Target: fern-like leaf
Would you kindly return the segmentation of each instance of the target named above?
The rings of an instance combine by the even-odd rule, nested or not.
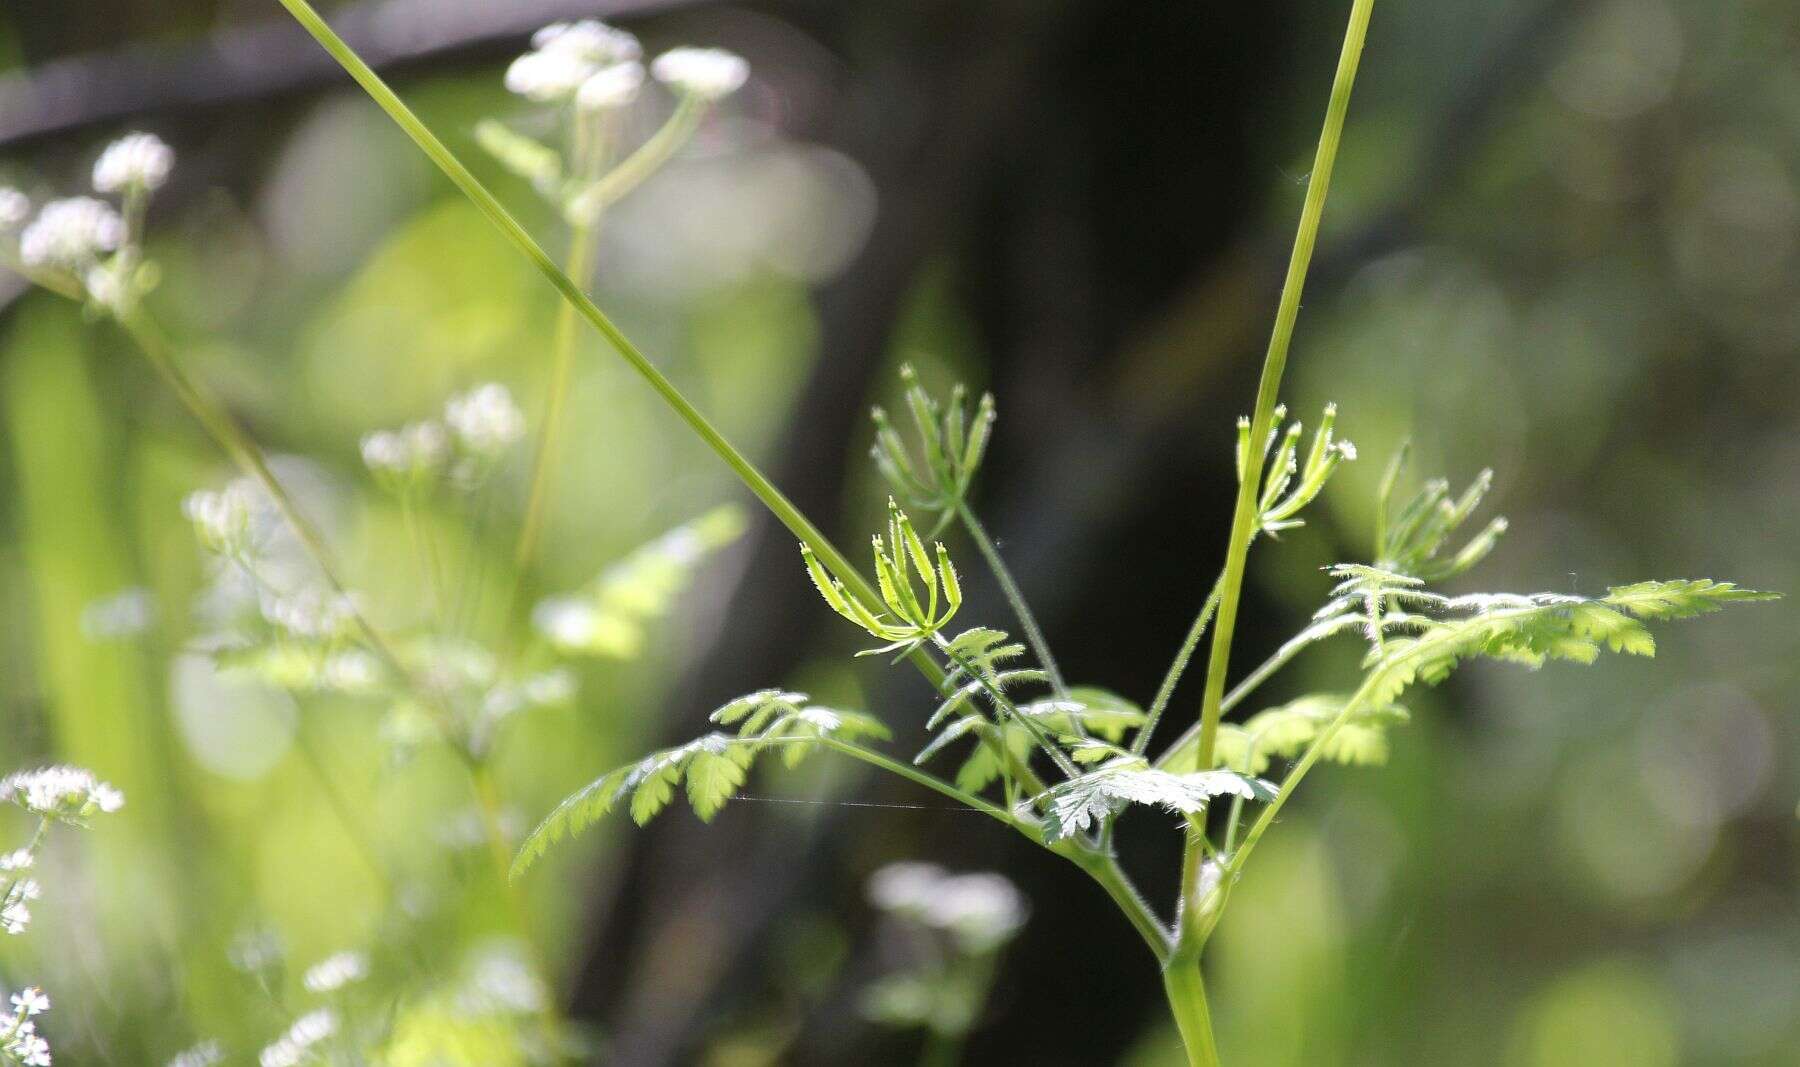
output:
[[[1266,802],[1278,795],[1274,784],[1233,771],[1220,769],[1183,774],[1149,768],[1142,760],[1127,758],[1055,785],[1032,801],[1044,810],[1044,838],[1051,844],[1104,824],[1127,805],[1136,804],[1159,807],[1189,817],[1203,812],[1215,796],[1230,795]]]

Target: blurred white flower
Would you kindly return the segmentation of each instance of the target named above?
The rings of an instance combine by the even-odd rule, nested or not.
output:
[[[533,50],[515,59],[505,74],[505,85],[510,91],[538,102],[557,102],[570,99],[587,80],[609,67],[638,60],[642,49],[634,36],[595,20],[582,20],[577,22],[558,22],[540,29],[532,38]]]
[[[36,1031],[36,1024],[28,1018],[0,1014],[0,1056],[10,1059],[23,1067],[50,1067],[52,1060],[48,1044]]]
[[[0,906],[0,929],[11,935],[21,935],[29,926],[31,915],[29,908],[21,902],[13,902]]]
[[[212,1067],[224,1061],[224,1049],[217,1040],[206,1040],[178,1054],[168,1062],[167,1067]]]
[[[123,219],[111,205],[92,197],[74,197],[49,201],[20,235],[19,254],[26,267],[75,269],[87,267],[99,254],[117,249],[127,236]]]
[[[18,189],[7,186],[0,186],[0,232],[8,232],[24,223],[30,214],[31,206],[29,198]]]
[[[83,274],[84,287],[90,299],[98,307],[115,315],[126,312],[136,296],[129,273],[129,264],[115,262],[92,266]]]
[[[480,457],[491,458],[520,439],[526,433],[524,416],[505,387],[497,383],[487,383],[449,401],[446,406],[445,420],[463,449]]]
[[[90,603],[83,608],[80,625],[83,635],[91,641],[113,640],[138,634],[147,630],[156,618],[156,604],[152,593],[147,588],[134,586]]]
[[[311,1047],[332,1036],[338,1029],[337,1015],[331,1009],[318,1009],[297,1019],[281,1037],[261,1051],[259,1058],[260,1067],[297,1067],[308,1059]]]
[[[561,596],[544,599],[533,610],[533,624],[560,650],[576,650],[588,648],[597,634],[600,623],[599,610],[590,597],[572,596]]]
[[[204,546],[223,555],[238,554],[248,547],[260,490],[251,483],[240,479],[229,483],[224,490],[196,490],[183,500],[183,513],[195,526],[197,536]]]
[[[313,993],[330,993],[361,980],[368,974],[367,956],[357,952],[347,951],[335,954],[321,961],[307,970],[303,978],[304,987]]]
[[[625,106],[636,98],[646,76],[642,64],[634,60],[605,67],[583,81],[576,94],[576,106],[583,111],[599,111]]]
[[[27,987],[18,993],[11,995],[10,1001],[16,1013],[29,1017],[49,1011],[51,1006],[49,999],[39,987]]]
[[[321,588],[308,588],[284,596],[266,592],[259,598],[259,608],[264,620],[296,637],[321,639],[341,636],[351,629],[357,614],[356,605],[350,596]]]
[[[744,85],[749,75],[749,65],[745,59],[727,50],[712,48],[679,47],[666,52],[654,59],[651,70],[655,78],[678,92],[707,100],[716,100],[731,94]]]
[[[393,431],[378,431],[365,435],[361,442],[361,457],[372,472],[402,479],[422,478],[434,474],[448,456],[449,438],[444,426],[434,421],[427,420],[413,423]]]
[[[124,800],[121,793],[86,770],[70,766],[50,766],[31,771],[17,772],[0,780],[0,802],[13,802],[33,814],[58,818],[67,821],[79,821],[97,812],[112,813],[122,807]]]
[[[152,191],[164,184],[174,165],[174,151],[154,134],[133,132],[115,141],[104,150],[95,163],[92,176],[94,188],[102,193],[117,193],[132,189]]]
[[[1024,897],[1010,881],[999,874],[982,872],[952,875],[932,863],[902,862],[888,865],[873,873],[868,884],[868,899],[878,907],[950,934],[964,951],[973,953],[990,951],[1013,937],[1026,921],[1028,910]]]
[[[28,869],[33,865],[35,858],[29,849],[19,849],[8,853],[0,854],[0,872],[9,872]]]

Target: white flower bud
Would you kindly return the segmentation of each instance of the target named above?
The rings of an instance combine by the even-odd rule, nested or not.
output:
[[[582,83],[576,95],[576,104],[579,109],[590,112],[613,109],[627,105],[637,97],[645,76],[644,68],[637,60],[611,65],[597,72]]]
[[[165,183],[174,165],[174,151],[154,134],[134,132],[115,141],[105,149],[95,163],[92,177],[94,188],[102,193],[119,193],[130,189],[153,191]]]
[[[446,406],[445,420],[462,448],[480,457],[491,458],[519,440],[525,433],[524,416],[505,387],[497,383],[487,383],[449,401]]]
[[[609,67],[635,62],[643,54],[635,36],[593,20],[583,20],[574,23],[560,22],[542,28],[532,38],[533,50],[522,55],[510,65],[505,78],[506,87],[513,92],[538,102],[560,102],[571,98],[584,83]]]
[[[125,239],[126,231],[123,219],[111,205],[90,197],[75,197],[51,201],[43,206],[37,217],[21,232],[19,246],[21,259],[27,267],[73,269],[85,267],[102,253],[116,250]]]
[[[725,97],[743,86],[749,77],[749,64],[741,57],[724,49],[680,47],[664,53],[655,59],[651,69],[655,78],[680,93],[711,101]]]
[[[347,951],[335,954],[321,961],[308,969],[303,978],[304,987],[313,993],[330,993],[361,980],[368,974],[368,959],[360,953]]]

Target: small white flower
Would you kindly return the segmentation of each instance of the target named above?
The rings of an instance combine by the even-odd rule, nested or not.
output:
[[[115,141],[104,150],[94,165],[92,179],[95,190],[105,193],[118,193],[130,189],[153,191],[164,184],[174,165],[174,151],[154,134],[134,132]]]
[[[35,858],[29,849],[19,849],[9,853],[0,854],[0,873],[10,872],[28,869],[33,865]]]
[[[634,60],[605,67],[582,82],[576,94],[576,104],[579,109],[589,112],[607,110],[625,106],[636,98],[646,76],[641,63]]]
[[[377,431],[364,436],[361,443],[361,452],[365,463],[373,473],[405,479],[422,478],[435,473],[447,457],[449,450],[448,434],[442,425],[434,421],[427,420],[413,423],[393,431]]]
[[[926,910],[927,921],[951,933],[965,951],[978,952],[990,950],[1011,939],[1024,924],[1028,912],[1024,898],[1008,879],[993,873],[970,873],[947,878],[940,882]]]
[[[935,864],[912,862],[900,862],[887,865],[876,871],[869,880],[867,891],[870,902],[885,911],[914,912],[926,908],[937,886],[946,878],[946,872]]]
[[[616,63],[639,59],[642,54],[641,44],[634,35],[596,20],[586,19],[577,21],[552,23],[536,31],[531,38],[532,48],[541,51],[559,51],[577,55],[595,64]]]
[[[469,452],[490,459],[520,439],[526,433],[524,416],[505,387],[497,383],[487,383],[449,401],[446,406],[445,421],[450,427],[460,445]]]
[[[23,903],[13,902],[0,907],[0,928],[10,935],[21,935],[29,926],[31,919],[31,912]]]
[[[749,75],[749,63],[735,53],[715,48],[679,47],[663,53],[654,60],[651,70],[655,78],[678,92],[705,100],[716,100],[731,94],[744,85]]]
[[[308,990],[315,993],[330,993],[366,978],[368,969],[367,957],[360,953],[347,951],[335,954],[307,969],[302,982]]]
[[[1358,454],[1355,444],[1347,440],[1341,440],[1335,443],[1335,447],[1344,460],[1349,461],[1357,460]]]
[[[14,899],[27,902],[36,900],[41,897],[42,887],[36,880],[29,878],[23,878],[16,882],[11,892]]]
[[[51,1007],[50,999],[37,987],[28,987],[9,997],[15,1011],[28,1017],[38,1015],[49,1011]]]
[[[584,20],[573,23],[560,22],[541,28],[532,38],[533,50],[517,58],[509,67],[505,77],[505,85],[511,91],[538,102],[557,102],[569,99],[588,80],[608,67],[635,61],[641,56],[641,47],[634,36],[594,20]]]
[[[0,186],[0,232],[9,232],[24,223],[30,214],[31,206],[29,198],[18,189],[7,186]]]
[[[357,609],[352,597],[321,588],[309,588],[287,595],[265,593],[259,597],[259,609],[265,621],[295,637],[318,639],[338,637],[350,630],[356,619]]]
[[[223,555],[234,555],[247,549],[260,503],[261,489],[241,478],[229,483],[224,490],[198,490],[188,495],[183,501],[183,512],[195,527],[197,536],[204,546]]]
[[[296,1067],[307,1059],[309,1049],[314,1045],[332,1036],[338,1028],[337,1015],[331,1009],[319,1009],[298,1018],[278,1040],[263,1049],[259,1057],[260,1067]]]
[[[536,606],[533,613],[533,624],[560,650],[579,650],[589,648],[600,627],[599,611],[591,598],[576,596],[562,596],[545,599]]]
[[[31,771],[17,772],[0,780],[0,802],[12,802],[32,813],[78,822],[97,812],[113,812],[123,805],[123,794],[106,783],[98,780],[90,771],[70,766],[52,766]]]
[[[380,662],[373,654],[363,650],[352,648],[335,652],[326,657],[320,673],[323,686],[328,688],[349,693],[366,693],[380,685],[383,671]]]
[[[167,1067],[213,1067],[225,1059],[223,1047],[217,1040],[206,1040],[178,1054],[168,1062]]]
[[[88,266],[99,254],[116,250],[125,239],[126,231],[123,219],[111,205],[90,197],[74,197],[47,202],[20,236],[19,254],[26,266],[36,268],[78,269]]]

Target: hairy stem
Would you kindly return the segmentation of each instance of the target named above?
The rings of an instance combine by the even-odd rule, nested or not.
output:
[[[1048,676],[1052,689],[1059,698],[1067,698],[1067,687],[1048,643],[1024,595],[985,528],[973,511],[965,502],[958,501],[957,514],[996,579],[1019,621],[1029,646]],[[1083,726],[1077,720],[1076,729],[1085,734]]]
[[[1165,992],[1191,1067],[1219,1067],[1220,1061],[1215,1042],[1199,958],[1183,956],[1170,961],[1163,970]]]
[[[1131,748],[1132,754],[1141,756],[1146,752],[1158,722],[1166,710],[1178,683],[1183,675],[1196,648],[1219,604],[1223,580],[1221,577],[1214,585],[1193,622],[1153,701],[1143,725],[1134,739]]]
[[[1285,666],[1302,651],[1319,641],[1339,633],[1360,621],[1353,617],[1329,626],[1318,624],[1308,627],[1282,645],[1277,651],[1237,684],[1221,701],[1221,715],[1229,713],[1266,681]],[[1153,762],[1156,767],[1163,768],[1177,761],[1183,753],[1195,749],[1199,736],[1199,725],[1196,721]]]

